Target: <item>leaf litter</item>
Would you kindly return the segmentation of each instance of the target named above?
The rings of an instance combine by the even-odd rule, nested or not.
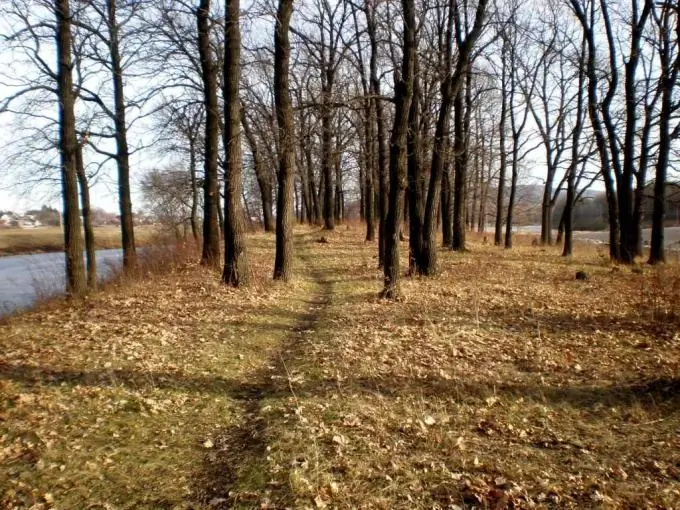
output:
[[[680,272],[674,264],[637,273],[605,263],[596,247],[579,244],[575,260],[562,260],[556,248],[537,248],[521,240],[513,251],[498,250],[473,237],[469,253],[440,252],[441,273],[435,278],[403,278],[400,303],[377,298],[381,280],[373,245],[364,243],[361,230],[352,228],[324,234],[330,243],[317,244],[318,231],[298,230],[298,278],[291,288],[268,283],[272,241],[261,234],[251,238],[256,285],[242,292],[221,288],[216,276],[193,266],[163,278],[101,293],[80,307],[47,309],[20,316],[1,327],[3,406],[0,411],[2,503],[11,508],[79,508],[91,503],[118,508],[674,508],[680,507],[680,335]],[[588,281],[575,281],[574,272],[586,268]]]

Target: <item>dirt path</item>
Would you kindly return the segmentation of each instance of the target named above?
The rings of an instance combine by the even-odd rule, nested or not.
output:
[[[268,482],[260,468],[268,450],[268,400],[297,399],[292,383],[298,374],[294,366],[304,358],[307,345],[311,344],[333,298],[333,273],[317,257],[314,261],[309,251],[309,244],[315,242],[309,235],[297,235],[295,241],[297,262],[295,278],[311,285],[311,292],[301,298],[306,304],[306,310],[298,315],[296,322],[283,339],[279,350],[272,354],[262,367],[248,376],[250,382],[230,390],[230,397],[239,401],[242,406],[242,419],[236,424],[224,430],[218,435],[214,449],[206,457],[204,475],[197,478],[198,486],[196,493],[203,504],[208,504],[210,508],[232,508],[238,504],[247,504],[250,495],[254,501],[261,501],[263,494],[248,494],[237,491],[240,486],[265,487]]]

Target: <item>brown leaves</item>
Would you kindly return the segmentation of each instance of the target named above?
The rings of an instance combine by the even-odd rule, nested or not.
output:
[[[672,289],[651,270],[639,275],[610,271],[589,254],[578,261],[590,274],[587,283],[573,281],[574,267],[549,250],[501,250],[475,243],[467,254],[442,253],[443,272],[439,277],[403,279],[404,303],[385,302],[376,298],[381,282],[372,247],[357,230],[328,232],[330,244],[317,244],[312,231],[299,238],[298,277],[291,287],[269,283],[271,239],[255,236],[262,249],[251,254],[256,284],[243,292],[221,287],[217,276],[195,268],[161,280],[96,296],[87,308],[39,312],[14,319],[0,331],[3,356],[0,419],[0,474],[12,482],[10,500],[49,505],[44,495],[52,494],[56,506],[77,508],[94,493],[105,503],[155,506],[151,494],[165,494],[158,506],[198,500],[208,507],[313,508],[572,508],[638,506],[677,507],[680,501],[677,376],[680,365],[680,341],[674,334],[657,335],[674,327]],[[38,439],[23,435],[34,430]]]

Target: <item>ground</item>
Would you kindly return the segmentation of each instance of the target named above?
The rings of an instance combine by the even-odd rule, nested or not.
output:
[[[196,508],[492,508],[680,508],[680,270],[673,264],[657,269],[612,266],[594,246],[578,245],[574,260],[561,259],[558,248],[531,247],[530,239],[508,252],[473,238],[469,253],[440,252],[441,274],[434,278],[404,278],[402,301],[391,302],[378,299],[381,281],[373,244],[364,243],[361,229],[341,227],[331,234],[302,228],[296,233],[296,280],[290,285],[272,283],[273,238],[259,233],[248,238],[254,283],[246,291],[221,287],[218,274],[188,263],[161,277],[117,284],[79,304],[55,303],[5,321],[0,328],[0,506],[10,508]],[[588,275],[584,282],[573,277],[580,269]]]
[[[11,228],[0,229],[0,256],[63,251],[63,230],[58,227],[42,227],[33,229],[25,229]],[[94,228],[97,249],[121,248],[121,238],[120,227],[112,226]],[[135,231],[137,244],[141,246],[149,243],[155,234],[154,227],[137,227]]]

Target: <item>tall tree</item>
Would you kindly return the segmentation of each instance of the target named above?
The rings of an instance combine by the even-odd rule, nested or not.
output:
[[[121,215],[121,226],[123,257],[123,264],[126,269],[130,269],[136,267],[136,248],[135,244],[131,194],[129,152],[127,137],[126,108],[124,90],[122,58],[119,48],[119,26],[117,18],[117,0],[107,0],[106,4],[107,10],[107,20],[109,36],[109,46],[113,85],[115,113],[114,117],[116,145],[116,161],[118,169],[118,196]]]
[[[577,61],[578,65],[577,102],[575,113],[576,117],[574,127],[572,131],[571,159],[567,173],[567,191],[565,209],[563,213],[564,221],[564,243],[562,255],[568,257],[572,255],[573,249],[573,210],[576,198],[576,175],[577,169],[580,163],[580,147],[585,115],[585,108],[586,54],[586,40],[584,36],[582,42]]]
[[[680,124],[676,124],[675,128],[671,131],[670,123],[673,110],[679,106],[674,97],[673,93],[677,86],[678,76],[680,69],[680,16],[677,10],[678,6],[665,1],[659,8],[659,12],[654,14],[654,19],[658,35],[657,50],[661,72],[658,81],[658,89],[661,93],[661,108],[659,116],[659,143],[655,174],[653,218],[650,251],[648,262],[652,264],[665,262],[664,232],[665,226],[666,188],[667,174],[672,141],[680,136]]]
[[[80,195],[85,244],[87,275],[87,284],[89,290],[96,290],[97,284],[97,275],[96,252],[94,230],[93,226],[89,184],[83,157],[83,148],[85,139],[77,140],[76,161],[77,174],[80,191]]]
[[[399,238],[401,219],[404,207],[404,191],[406,183],[406,151],[410,105],[413,96],[414,66],[416,48],[415,33],[416,29],[415,4],[414,0],[402,0],[403,18],[403,57],[400,76],[395,84],[395,115],[390,144],[390,153],[389,176],[390,180],[388,209],[385,227],[384,285],[382,296],[391,299],[397,298],[399,294],[399,278],[400,274],[399,249]]]
[[[244,218],[242,203],[242,189],[241,118],[241,105],[239,93],[241,40],[240,27],[240,0],[227,0],[225,4],[224,42],[224,85],[223,90],[225,115],[224,130],[224,144],[225,154],[224,167],[225,191],[224,204],[225,226],[225,261],[222,279],[224,283],[236,287],[247,284],[250,276],[247,259]]]
[[[218,203],[220,199],[218,188],[219,117],[220,113],[217,96],[217,78],[218,68],[214,58],[211,46],[211,33],[210,0],[201,0],[196,12],[196,17],[198,33],[198,47],[201,65],[206,120],[205,129],[204,152],[204,204],[203,237],[202,264],[218,267],[220,257],[220,228],[218,214]]]
[[[289,282],[292,277],[293,249],[293,202],[295,170],[295,137],[293,111],[289,82],[290,50],[290,22],[293,11],[293,0],[279,0],[275,29],[275,52],[274,91],[277,123],[279,130],[280,144],[278,158],[278,168],[277,177],[279,189],[277,200],[276,235],[276,248],[274,274],[274,278]]]
[[[376,122],[377,152],[378,200],[378,239],[379,243],[378,256],[379,266],[384,267],[386,239],[386,227],[388,196],[388,168],[390,156],[387,141],[385,108],[381,96],[381,85],[379,71],[379,46],[377,16],[377,2],[367,0],[364,4],[364,11],[366,18],[366,27],[370,44],[370,59],[369,63],[370,75],[370,92],[372,96]]]
[[[73,66],[71,53],[72,45],[70,0],[55,0],[54,9],[56,20],[56,43],[58,67],[57,72],[57,87],[59,99],[59,146],[61,158],[61,172],[64,224],[64,241],[66,268],[66,289],[68,294],[75,297],[83,295],[86,291],[87,285],[83,255],[83,246],[82,227],[78,197],[77,155],[78,147],[75,120],[72,70]]]
[[[500,81],[501,93],[501,104],[499,122],[499,167],[496,206],[496,210],[494,236],[494,244],[499,247],[503,241],[502,231],[505,208],[505,187],[507,164],[507,150],[506,146],[507,134],[508,98],[507,90],[508,86],[508,75],[511,71],[508,67],[508,61],[507,56],[509,51],[507,38],[502,37],[501,54],[501,77]]]
[[[596,1],[568,0],[573,12],[580,23],[588,44],[589,112],[597,144],[607,197],[610,228],[610,256],[619,262],[630,263],[639,254],[641,229],[635,210],[633,183],[634,177],[638,182],[638,188],[644,187],[644,172],[637,171],[641,151],[645,152],[649,148],[641,146],[638,137],[639,98],[638,93],[637,73],[641,56],[641,45],[645,35],[645,28],[654,7],[654,0],[643,0],[642,7],[637,0],[631,0],[628,16],[623,26],[631,31],[622,34],[614,24],[611,15],[611,8],[605,0],[599,0],[599,9]],[[598,65],[598,33],[604,31],[609,69],[605,80],[601,80]],[[622,62],[619,56],[619,49],[628,45],[628,59]],[[614,112],[617,96],[622,100],[624,112]],[[623,62],[623,91],[620,90],[620,68]],[[601,90],[605,94],[601,102],[598,97]],[[619,126],[619,119],[623,119],[623,126]],[[597,26],[601,19],[602,26]]]
[[[437,257],[435,232],[437,214],[441,192],[442,179],[445,169],[446,154],[449,141],[448,132],[452,105],[462,88],[470,68],[472,53],[476,42],[483,30],[488,0],[480,0],[477,7],[473,24],[469,32],[462,28],[461,13],[455,0],[448,1],[447,21],[445,36],[445,53],[442,72],[441,87],[442,95],[435,132],[430,174],[430,180],[426,202],[423,237],[423,273],[432,274],[436,272]],[[455,40],[458,47],[458,58],[453,67],[453,45]]]
[[[120,22],[118,8],[120,3],[116,0],[89,1],[72,23],[84,32],[84,38],[92,37],[91,49],[78,54],[79,60],[89,59],[104,67],[110,75],[113,106],[107,105],[105,98],[98,92],[91,89],[87,84],[81,83],[78,92],[82,100],[97,104],[113,125],[113,136],[116,147],[115,153],[111,154],[101,149],[95,149],[100,153],[112,158],[116,164],[123,258],[123,267],[127,270],[135,268],[137,259],[132,208],[130,169],[130,150],[128,140],[127,104],[125,94],[126,61],[130,62],[130,56],[124,55],[121,45],[123,26],[131,21],[139,6],[133,5],[124,22]],[[78,69],[83,62],[77,62]]]
[[[263,215],[264,228],[265,232],[275,232],[275,223],[273,213],[273,193],[271,177],[265,166],[260,149],[260,144],[251,126],[243,105],[241,108],[241,122],[246,139],[250,148],[253,167],[260,192]]]

